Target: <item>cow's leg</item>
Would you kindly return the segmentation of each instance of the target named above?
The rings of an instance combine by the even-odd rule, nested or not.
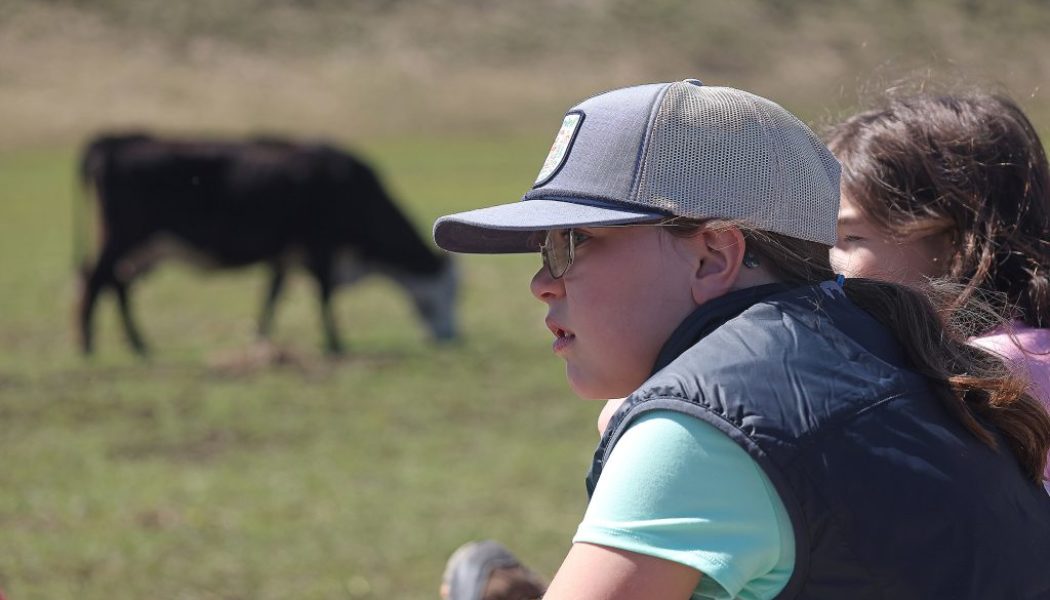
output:
[[[328,353],[332,355],[339,355],[343,353],[344,349],[338,332],[332,307],[331,300],[335,285],[332,273],[332,263],[331,258],[320,258],[315,256],[311,261],[310,269],[317,281],[318,286],[321,316],[325,339],[325,346]]]
[[[141,336],[131,314],[128,284],[115,278],[113,284],[117,294],[122,321],[125,332],[128,342],[136,353],[143,356],[147,354],[147,348],[143,341]]]
[[[271,336],[276,303],[284,285],[286,273],[286,269],[279,263],[273,263],[271,266],[271,276],[270,285],[258,323],[258,336],[263,339],[267,339]]]
[[[336,326],[331,300],[333,289],[330,281],[326,282],[320,282],[320,301],[321,315],[325,336],[327,352],[332,355],[340,355],[344,353],[344,348]]]
[[[94,349],[94,337],[93,316],[99,295],[104,288],[115,283],[115,267],[119,254],[118,248],[108,242],[103,248],[94,267],[89,270],[79,303],[78,312],[78,326],[80,337],[81,350],[85,354],[91,354]]]
[[[78,328],[81,350],[85,354],[92,354],[94,350],[93,327],[93,320],[95,305],[105,282],[99,277],[97,269],[92,271],[85,284],[79,301],[78,316]]]

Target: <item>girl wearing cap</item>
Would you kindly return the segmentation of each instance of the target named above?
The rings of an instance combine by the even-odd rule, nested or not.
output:
[[[520,202],[443,217],[434,225],[437,244],[453,252],[540,252],[544,263],[531,282],[531,292],[546,305],[554,352],[565,360],[568,383],[583,398],[627,397],[608,420],[587,478],[590,505],[545,599],[707,598],[1037,598],[1050,591],[1050,498],[1038,484],[1050,442],[1050,418],[997,357],[968,345],[964,336],[945,325],[921,292],[888,283],[836,277],[827,258],[836,237],[840,165],[802,122],[773,102],[738,90],[689,81],[623,88],[591,98],[569,111],[535,185]],[[493,572],[520,567],[504,549],[489,543],[469,545],[452,556],[445,580],[448,598],[481,598]]]
[[[889,100],[885,106],[853,116],[829,131],[829,144],[843,164],[839,241],[831,253],[831,263],[840,273],[920,285],[934,277],[958,283],[957,294],[949,303],[949,310],[956,311],[971,301],[995,293],[993,300],[1007,304],[1009,322],[980,330],[972,343],[1006,357],[1031,384],[1033,394],[1050,408],[1050,166],[1037,133],[1018,105],[1007,97],[976,93],[958,96],[923,94]],[[1050,480],[1050,467],[1043,474]]]

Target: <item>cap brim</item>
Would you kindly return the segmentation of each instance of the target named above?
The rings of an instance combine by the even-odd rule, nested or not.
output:
[[[574,227],[621,225],[657,221],[667,216],[661,213],[632,211],[565,201],[536,199],[528,200],[458,213],[439,218],[434,224],[434,240],[439,247],[449,251],[463,253],[511,253],[534,252],[539,250],[535,232]]]

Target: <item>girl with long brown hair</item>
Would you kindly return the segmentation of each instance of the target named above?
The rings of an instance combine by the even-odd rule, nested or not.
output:
[[[920,285],[927,289],[931,278],[947,284],[953,295],[940,294],[950,318],[971,323],[974,344],[1005,357],[1030,384],[1033,393],[1050,408],[1050,167],[1038,133],[1018,105],[1006,96],[977,93],[955,95],[924,93],[889,99],[882,106],[851,117],[828,131],[828,144],[842,164],[839,241],[830,253],[833,267],[846,274]],[[997,324],[967,318],[974,303],[997,303],[1006,313],[1006,322]]]

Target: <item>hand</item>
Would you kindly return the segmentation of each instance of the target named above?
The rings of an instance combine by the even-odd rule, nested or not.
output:
[[[619,398],[615,399],[608,399],[598,418],[597,426],[599,435],[603,435],[612,417],[622,404],[626,398]]]

